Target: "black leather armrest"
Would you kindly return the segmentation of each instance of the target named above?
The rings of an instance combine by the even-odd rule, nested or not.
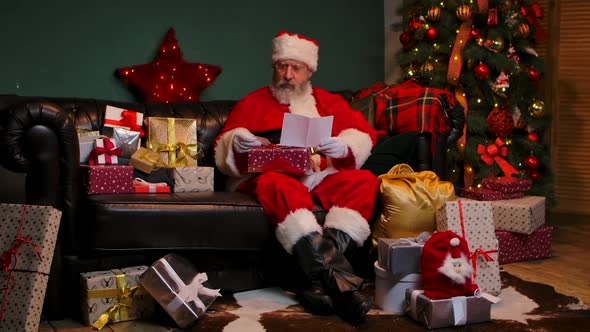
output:
[[[0,162],[6,168],[15,172],[26,173],[25,198],[28,204],[50,205],[62,211],[62,222],[60,228],[60,236],[65,242],[64,250],[69,251],[72,241],[74,215],[78,200],[79,156],[78,140],[74,124],[70,116],[61,108],[54,104],[40,100],[34,101],[29,100],[9,107],[0,113]]]

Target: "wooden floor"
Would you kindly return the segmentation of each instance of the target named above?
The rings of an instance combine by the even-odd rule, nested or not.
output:
[[[548,212],[546,223],[555,227],[552,245],[552,257],[547,259],[527,262],[508,264],[501,266],[505,271],[527,281],[537,282],[553,286],[558,293],[577,297],[586,304],[590,304],[590,279],[587,274],[590,269],[590,260],[588,256],[590,252],[590,216],[575,216]],[[96,331],[77,322],[69,320],[61,321],[41,322],[40,332],[83,332]],[[106,327],[101,331],[116,332],[132,332],[136,331],[155,332],[174,331],[178,330],[137,322],[125,322]]]

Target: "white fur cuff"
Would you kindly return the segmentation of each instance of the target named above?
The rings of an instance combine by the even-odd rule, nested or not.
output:
[[[355,159],[356,168],[359,169],[363,165],[370,155],[373,144],[370,135],[357,129],[352,128],[341,131],[338,137],[341,138],[350,149]]]
[[[288,253],[292,254],[293,245],[301,238],[311,233],[316,232],[322,233],[322,229],[312,212],[306,209],[299,209],[288,214],[283,222],[278,225],[275,231],[276,237],[279,242]]]
[[[328,212],[325,219],[324,228],[332,228],[340,230],[347,234],[360,246],[362,246],[364,242],[369,236],[371,232],[368,222],[356,211],[348,208],[344,208],[333,206]]]

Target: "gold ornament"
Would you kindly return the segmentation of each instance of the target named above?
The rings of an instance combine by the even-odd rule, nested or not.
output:
[[[497,53],[501,52],[504,48],[505,44],[503,38],[499,37],[496,38],[492,40],[489,39],[484,42],[484,47],[485,47],[491,51]]]
[[[434,22],[438,20],[440,16],[441,10],[441,8],[436,6],[434,6],[430,8],[427,13],[427,17],[429,20]]]
[[[432,73],[433,69],[434,69],[432,64],[428,62],[425,62],[421,67],[421,72],[422,72],[424,76],[430,76]]]
[[[456,13],[456,15],[460,21],[466,21],[470,19],[471,17],[471,10],[469,6],[467,5],[461,5],[457,8]]]
[[[516,37],[525,38],[529,35],[530,29],[528,24],[526,23],[521,23],[516,30],[515,35]]]
[[[540,100],[534,100],[532,104],[529,107],[529,112],[531,116],[538,118],[542,117],[544,113],[544,101]]]

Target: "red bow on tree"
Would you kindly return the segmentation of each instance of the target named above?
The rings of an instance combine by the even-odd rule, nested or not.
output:
[[[538,20],[543,19],[544,15],[542,9],[539,4],[535,0],[528,8],[524,6],[521,7],[521,13],[529,24],[529,25],[534,26],[535,30],[535,38],[537,43],[542,43],[548,40],[548,33],[543,27]]]
[[[477,152],[480,156],[481,160],[488,165],[492,165],[495,161],[504,173],[505,175],[509,177],[513,174],[518,174],[518,171],[504,159],[501,157],[506,157],[508,154],[508,149],[503,140],[498,137],[494,142],[494,143],[487,146],[481,145],[483,144],[478,144],[477,148]]]

